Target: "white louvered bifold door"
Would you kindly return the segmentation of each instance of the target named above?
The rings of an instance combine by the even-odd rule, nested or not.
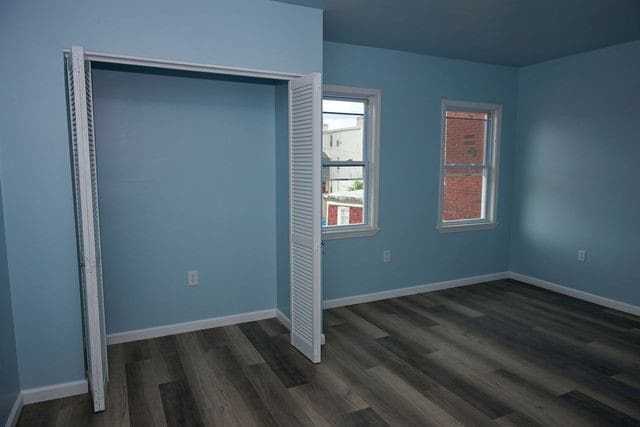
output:
[[[322,99],[321,76],[318,72],[290,81],[289,92],[290,122],[290,239],[291,251],[290,255],[291,273],[291,343],[314,363],[319,363],[321,358],[321,209],[321,103]]]
[[[74,46],[66,59],[69,112],[71,134],[75,205],[80,275],[83,305],[83,312],[87,374],[95,412],[105,410],[105,392],[108,375],[101,260],[98,200],[96,152],[93,121],[93,110],[91,76],[91,64],[84,60],[83,48]]]

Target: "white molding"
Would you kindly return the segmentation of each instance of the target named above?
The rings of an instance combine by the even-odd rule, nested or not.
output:
[[[366,163],[367,175],[366,179],[365,192],[367,199],[367,222],[366,226],[342,227],[338,230],[326,228],[322,229],[322,238],[326,240],[333,239],[367,237],[375,235],[379,230],[379,193],[381,122],[381,90],[364,88],[330,85],[323,85],[323,96],[339,98],[351,97],[358,99],[364,99],[368,100],[367,112],[368,118],[366,136],[370,143],[365,144]],[[339,164],[341,162],[326,162],[327,166]]]
[[[5,426],[8,427],[14,427],[17,423],[19,419],[24,404],[23,401],[23,397],[21,392],[18,392],[13,406],[8,416]]]
[[[90,51],[85,51],[85,59],[92,62],[111,63],[165,69],[219,74],[282,80],[290,80],[296,78],[301,77],[301,74],[267,70],[235,67],[170,60],[137,56],[114,54]],[[69,54],[70,49],[63,49],[64,54]]]
[[[365,88],[349,86],[332,85],[328,84],[323,84],[323,96],[343,97],[346,95],[350,95],[354,97],[378,97],[381,95],[381,91],[378,89]]]
[[[107,369],[104,321],[104,301],[102,283],[102,274],[100,258],[99,216],[99,209],[93,188],[97,183],[93,116],[91,112],[93,100],[90,67],[85,64],[84,49],[79,46],[73,46],[71,52],[71,74],[69,78],[69,116],[71,120],[73,152],[77,152],[73,162],[73,174],[76,204],[77,234],[79,251],[82,255],[80,268],[82,292],[84,331],[87,374],[92,385],[94,410],[97,412],[105,409],[105,390],[108,373]],[[92,154],[92,140],[94,150]]]
[[[515,272],[503,272],[457,279],[390,290],[327,300],[323,301],[323,308],[326,309],[381,300],[414,294],[470,285],[478,283],[509,278],[593,303],[635,315],[640,316],[640,307],[607,298]],[[109,344],[113,344],[186,332],[233,324],[272,318],[276,318],[286,327],[290,330],[290,319],[284,313],[277,309],[265,310],[175,324],[108,335],[107,340]],[[23,390],[18,396],[7,421],[6,427],[13,427],[17,421],[23,405],[88,393],[88,385],[86,380],[76,381]]]
[[[276,317],[276,309],[269,309],[265,310],[237,314],[198,320],[161,326],[116,333],[107,335],[107,343],[108,345],[135,341],[200,330],[205,329],[230,325],[247,322],[267,319]]]
[[[506,271],[497,273],[462,278],[365,294],[327,300],[323,301],[323,308],[326,309],[381,300],[414,294],[470,285],[485,282],[510,278],[534,286],[543,288],[624,312],[640,316],[640,307],[596,295],[518,273]],[[108,335],[107,342],[113,344],[194,331],[204,329],[272,318],[276,318],[289,330],[291,325],[290,318],[277,308],[175,324]],[[7,422],[7,427],[14,427],[10,422],[16,422],[23,405],[81,394],[88,393],[88,386],[85,380],[71,382],[24,390],[18,397]],[[322,339],[324,345],[324,333]]]
[[[502,105],[482,102],[464,101],[443,98],[441,104],[441,126],[440,149],[438,211],[436,228],[440,233],[477,230],[493,228],[484,225],[497,223],[497,214],[498,192],[500,161],[501,130],[502,124]],[[489,151],[485,153],[490,162],[485,162],[488,166],[482,167],[490,173],[487,185],[483,186],[483,198],[485,202],[483,210],[487,219],[478,221],[470,220],[459,222],[455,228],[443,221],[444,191],[444,174],[446,119],[446,113],[449,108],[480,112],[492,112],[492,130],[491,141],[486,144]],[[473,227],[481,224],[482,227]]]
[[[86,379],[76,381],[56,384],[40,387],[22,390],[22,399],[24,405],[45,401],[83,394],[88,393],[88,384]]]
[[[487,223],[479,222],[469,223],[457,225],[439,225],[435,228],[441,233],[450,233],[455,232],[474,231],[494,229],[499,225],[495,222],[485,222]]]
[[[375,235],[381,230],[378,228],[365,227],[361,228],[356,228],[345,230],[333,230],[329,231],[325,230],[322,231],[322,240],[332,240],[348,238],[366,237],[370,237]]]
[[[634,305],[611,299],[590,293],[565,286],[555,283],[514,272],[509,272],[509,278],[523,282],[530,285],[546,289],[589,302],[609,308],[638,316],[640,316],[640,307]]]
[[[291,330],[291,322],[290,318],[277,308],[275,318],[284,326],[288,329]]]
[[[470,285],[482,282],[504,279],[510,276],[508,272],[500,272],[491,274],[456,279],[395,289],[384,291],[327,300],[323,301],[323,308],[327,309],[375,301],[433,291]]]

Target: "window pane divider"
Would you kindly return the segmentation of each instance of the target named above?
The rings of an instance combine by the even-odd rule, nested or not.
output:
[[[347,167],[351,166],[358,167],[366,167],[368,163],[367,161],[323,161],[322,166],[327,167]]]
[[[363,117],[366,115],[362,113],[338,112],[330,111],[323,111],[323,114],[332,114],[339,115],[354,116]]]
[[[488,120],[484,118],[477,118],[463,117],[459,117],[447,116],[444,118],[454,120],[465,120],[478,121],[482,121],[486,122]],[[447,110],[450,111],[454,111],[465,112],[464,110]]]

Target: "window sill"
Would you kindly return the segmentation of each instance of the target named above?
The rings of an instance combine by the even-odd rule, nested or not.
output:
[[[439,225],[435,228],[441,233],[450,233],[454,232],[475,231],[493,229],[497,228],[497,223],[493,222],[494,223],[481,223],[471,224],[449,225]]]
[[[379,232],[379,228],[364,228],[360,229],[356,229],[333,231],[322,231],[322,240],[329,240],[349,238],[368,237],[373,236]]]

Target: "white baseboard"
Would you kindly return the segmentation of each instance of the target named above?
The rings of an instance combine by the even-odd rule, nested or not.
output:
[[[88,384],[86,380],[80,380],[71,382],[55,384],[46,386],[22,390],[22,398],[24,405],[28,404],[61,398],[88,393]]]
[[[478,283],[509,278],[614,309],[640,316],[640,307],[581,291],[561,285],[514,272],[500,272],[490,274],[457,279],[390,290],[327,300],[323,301],[323,309],[332,308],[439,290],[470,285]],[[115,344],[151,338],[252,321],[267,319],[276,317],[289,330],[291,326],[290,318],[276,308],[265,310],[200,320],[107,335],[107,344]],[[23,390],[16,400],[7,422],[7,427],[13,427],[13,423],[17,422],[22,406],[27,404],[88,393],[88,386],[86,380],[77,381]]]
[[[288,329],[291,330],[291,322],[290,318],[277,308],[276,313],[276,319],[280,321],[280,323]]]
[[[268,309],[266,310],[256,311],[193,321],[155,327],[135,330],[111,334],[107,335],[107,343],[108,345],[159,337],[211,328],[231,325],[241,323],[272,318],[276,317],[276,309]]]
[[[482,282],[504,279],[509,277],[508,271],[490,274],[456,279],[445,281],[419,285],[378,292],[325,300],[322,307],[326,309],[351,305],[393,298],[415,294],[457,287],[465,286]]]
[[[17,423],[21,413],[23,405],[24,405],[23,400],[22,393],[19,392],[16,397],[16,399],[8,416],[6,423],[6,427],[14,427]]]
[[[626,303],[572,288],[551,282],[514,272],[509,272],[509,278],[516,280],[538,287],[546,289],[579,299],[610,308],[638,316],[640,316],[640,307]]]

